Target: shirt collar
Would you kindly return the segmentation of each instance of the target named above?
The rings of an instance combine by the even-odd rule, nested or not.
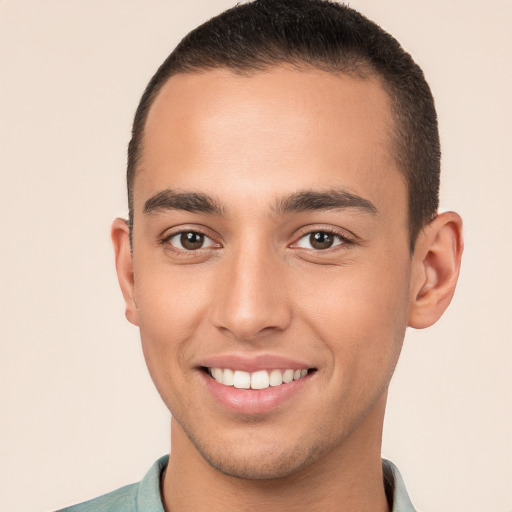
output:
[[[168,462],[169,455],[165,455],[156,461],[138,485],[137,499],[137,512],[165,512],[162,503],[160,483],[163,472]]]
[[[169,456],[165,455],[155,462],[138,486],[137,499],[137,510],[140,512],[165,512],[163,506],[161,498],[161,485],[160,487],[161,476],[168,462]],[[392,508],[391,512],[416,512],[407,492],[404,482],[398,469],[392,462],[382,459],[382,464],[384,479],[386,490],[389,494],[392,504]]]
[[[387,491],[389,490],[392,506],[391,512],[417,512],[410,499],[401,475],[397,467],[391,462],[385,459],[382,459],[382,464],[385,486]]]

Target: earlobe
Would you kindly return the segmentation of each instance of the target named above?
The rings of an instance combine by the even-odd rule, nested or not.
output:
[[[138,325],[138,312],[134,296],[134,284],[133,263],[130,242],[130,232],[128,224],[126,220],[117,217],[113,222],[111,230],[111,236],[115,253],[115,262],[118,279],[126,305],[125,315],[128,320],[134,325]]]
[[[427,327],[435,323],[442,315],[450,303],[454,293],[459,273],[463,249],[462,220],[459,215],[453,212],[446,212],[440,214],[424,228],[417,239],[413,259],[413,263],[410,294],[410,304],[408,325],[419,329]]]

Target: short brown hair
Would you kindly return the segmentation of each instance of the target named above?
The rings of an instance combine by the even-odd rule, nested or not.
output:
[[[148,113],[156,96],[170,77],[179,73],[190,73],[217,68],[227,68],[237,73],[248,74],[265,70],[277,65],[286,64],[299,67],[310,66],[326,71],[364,76],[370,73],[379,77],[390,97],[395,124],[392,136],[396,161],[407,182],[410,243],[412,251],[419,231],[436,216],[439,199],[440,163],[440,146],[436,112],[433,97],[421,69],[395,39],[376,24],[349,7],[327,0],[258,0],[238,5],[213,18],[190,32],[166,59],[149,82],[136,111],[128,154],[127,177],[130,231],[133,224],[133,186],[136,170],[144,145],[144,128]]]

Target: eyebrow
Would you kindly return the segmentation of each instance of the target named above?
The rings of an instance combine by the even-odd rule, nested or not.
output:
[[[171,189],[167,189],[157,193],[145,201],[143,212],[146,214],[156,213],[168,210],[180,210],[195,213],[202,213],[220,215],[224,214],[224,207],[209,195],[203,193],[193,192],[177,192]]]
[[[272,208],[275,212],[281,215],[309,211],[354,209],[375,215],[379,212],[371,201],[341,189],[331,189],[326,191],[299,191],[279,200]],[[213,214],[220,216],[225,215],[225,207],[209,195],[198,192],[177,192],[170,189],[166,189],[155,194],[146,201],[143,210],[145,214],[150,214],[170,210],[180,210],[195,213]]]
[[[331,189],[329,190],[320,192],[308,190],[295,193],[277,202],[273,209],[279,214],[320,210],[333,210],[356,209],[369,214],[376,215],[378,211],[374,204],[370,200],[366,199],[342,189]]]

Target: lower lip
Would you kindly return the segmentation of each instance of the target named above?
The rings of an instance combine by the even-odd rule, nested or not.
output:
[[[232,411],[244,414],[260,414],[269,412],[288,401],[294,396],[299,393],[310,380],[314,374],[309,374],[295,381],[277,386],[270,386],[267,388],[259,390],[245,389],[239,389],[232,386],[226,386],[218,382],[203,371],[200,371],[201,376],[207,388],[218,402],[224,407]]]

